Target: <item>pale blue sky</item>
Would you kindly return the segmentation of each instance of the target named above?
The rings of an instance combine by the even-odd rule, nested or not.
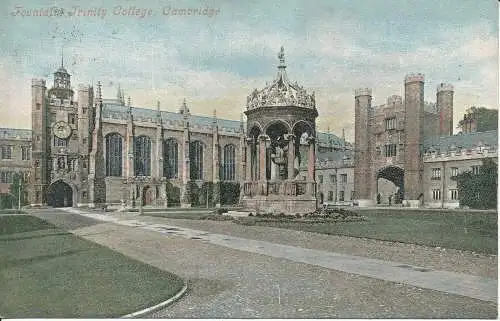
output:
[[[373,87],[375,104],[383,104],[388,95],[402,94],[404,75],[410,72],[421,72],[426,74],[425,99],[435,102],[435,88],[438,83],[449,82],[455,86],[455,119],[460,118],[464,110],[472,104],[498,108],[498,2],[489,0],[391,1],[374,0],[324,1],[79,1],[3,0],[0,5],[0,60],[0,126],[30,128],[30,79],[44,77],[52,85],[52,73],[60,63],[60,53],[63,46],[65,65],[72,76],[73,85],[102,81],[105,97],[114,97],[118,82],[136,105],[153,107],[159,99],[164,110],[177,110],[184,97],[195,114],[211,115],[214,108],[221,117],[237,119],[243,110],[247,95],[254,87],[261,88],[275,77],[278,49],[284,45],[289,77],[316,93],[320,116],[318,123],[320,130],[330,129],[339,136],[343,127],[349,139],[353,137],[353,90],[358,87]],[[77,6],[83,9],[106,9],[106,15],[102,17],[77,16],[45,17],[21,16],[20,11],[57,7],[72,13]],[[163,15],[163,7],[210,9],[219,10],[214,17]],[[115,15],[116,6],[124,8],[134,7],[152,11],[152,15],[145,18]]]

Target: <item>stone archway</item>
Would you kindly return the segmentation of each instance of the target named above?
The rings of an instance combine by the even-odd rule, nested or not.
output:
[[[145,205],[150,205],[153,203],[155,191],[151,186],[146,186],[143,188],[142,195],[142,204]]]
[[[288,176],[286,162],[287,161],[282,152],[289,145],[285,138],[286,134],[290,133],[287,125],[284,121],[276,120],[266,126],[266,135],[270,138],[270,143],[266,151],[266,179],[271,180],[280,179],[284,179]]]
[[[55,182],[50,185],[47,191],[47,205],[54,207],[73,207],[73,190],[70,185],[66,183],[61,180]]]
[[[380,204],[397,204],[401,203],[404,197],[404,171],[402,168],[395,166],[387,166],[387,167],[380,169],[377,174],[377,200],[380,199]]]

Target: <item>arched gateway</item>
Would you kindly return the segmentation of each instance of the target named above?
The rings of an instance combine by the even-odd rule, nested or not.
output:
[[[242,205],[249,211],[271,212],[288,214],[313,212],[317,208],[315,173],[315,120],[318,115],[315,104],[314,94],[308,94],[303,87],[289,81],[285,69],[284,51],[283,46],[278,55],[280,62],[276,79],[270,85],[259,91],[255,89],[247,98],[247,109],[245,113],[247,117],[247,132],[245,151],[246,156],[244,164],[245,172],[245,180],[242,192]],[[308,164],[308,174],[306,180],[297,179],[300,164]]]
[[[73,189],[66,183],[60,180],[51,184],[48,189],[47,194],[47,205],[54,207],[73,207]]]

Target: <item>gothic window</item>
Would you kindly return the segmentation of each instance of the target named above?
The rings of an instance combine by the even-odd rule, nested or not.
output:
[[[40,110],[41,108],[41,104],[40,103],[36,103],[36,110]]]
[[[433,190],[432,191],[432,196],[433,200],[441,200],[441,190],[439,189],[435,189]]]
[[[340,175],[341,179],[341,183],[343,184],[347,184],[347,174],[342,174]]]
[[[339,194],[339,201],[343,202],[344,201],[345,193],[344,191],[340,191]]]
[[[30,160],[30,147],[28,146],[22,146],[21,148],[22,160]]]
[[[151,139],[147,136],[140,136],[135,138],[134,161],[135,159],[135,176],[151,176]]]
[[[441,178],[441,168],[432,168],[432,171],[431,180],[440,180]]]
[[[450,192],[450,199],[453,200],[458,200],[458,190],[456,189],[451,189]]]
[[[333,196],[334,192],[333,191],[329,191],[328,194],[328,201],[333,201]]]
[[[471,166],[472,173],[476,175],[479,174],[480,168],[480,166],[478,165],[475,165]]]
[[[195,180],[199,180],[203,179],[203,146],[201,142],[199,141],[195,141],[190,143],[190,179]]]
[[[392,157],[396,156],[396,144],[387,144],[389,145],[385,145],[385,157]]]
[[[12,146],[4,145],[5,146],[1,146],[1,159],[12,159]]]
[[[178,142],[174,139],[170,138],[163,142],[163,174],[165,178],[172,179],[178,177]]]
[[[457,177],[459,173],[459,171],[457,167],[452,167],[451,170],[451,177]]]
[[[223,180],[235,180],[235,167],[236,169],[235,157],[236,153],[235,152],[235,146],[231,144],[230,145],[226,145],[224,148],[223,157]]]
[[[68,113],[68,123],[71,124],[75,124],[76,121],[75,114],[70,113],[69,115]]]
[[[106,176],[110,176],[121,177],[122,175],[122,138],[120,134],[116,133],[106,135],[106,155],[105,153],[106,161]]]
[[[67,147],[67,141],[66,139],[62,139],[58,137],[54,136],[54,146],[57,147]]]
[[[386,119],[385,120],[385,126],[386,130],[392,130],[396,128],[396,118],[394,117]]]

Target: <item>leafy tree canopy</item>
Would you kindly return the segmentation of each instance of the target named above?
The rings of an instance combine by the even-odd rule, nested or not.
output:
[[[467,121],[473,118],[476,118],[477,127],[476,131],[481,132],[493,130],[498,130],[498,109],[488,109],[484,107],[477,107],[473,106],[467,110],[466,114],[463,119],[458,122],[458,127],[460,127]]]

